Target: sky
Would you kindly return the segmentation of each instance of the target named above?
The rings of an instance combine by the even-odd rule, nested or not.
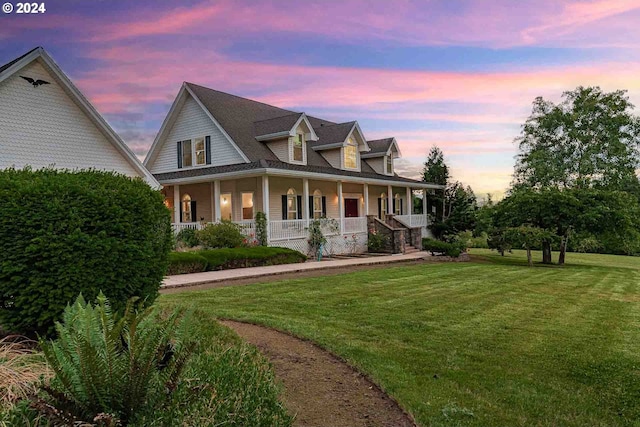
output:
[[[558,102],[563,91],[596,84],[607,91],[626,89],[632,102],[640,105],[640,0],[563,1],[559,0],[446,0],[290,1],[46,0],[44,14],[0,14],[0,65],[37,46],[43,46],[139,157],[144,158],[183,80],[338,122],[357,120],[368,140],[395,136],[403,153],[395,171],[405,176],[419,178],[426,155],[434,144],[441,148],[454,178],[471,187],[480,196],[490,192],[499,197],[508,188],[518,147],[513,142],[531,111],[531,104],[537,95]]]

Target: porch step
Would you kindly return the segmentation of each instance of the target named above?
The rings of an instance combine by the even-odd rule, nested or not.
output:
[[[403,253],[408,254],[418,252],[419,252],[419,249],[418,249],[413,246],[411,246],[407,245],[406,247],[405,245],[405,252]]]

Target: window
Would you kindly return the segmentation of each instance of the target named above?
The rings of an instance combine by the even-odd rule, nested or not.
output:
[[[232,220],[232,193],[222,193],[220,196],[221,215],[221,219]]]
[[[244,192],[241,194],[242,200],[242,220],[252,220],[254,216],[253,212],[254,200],[254,192]]]
[[[357,169],[357,146],[348,144],[344,148],[344,159],[343,163],[345,168],[353,169]],[[350,141],[351,143],[351,138]]]
[[[180,222],[194,222],[194,219],[192,218],[191,205],[191,198],[189,194],[185,194],[182,199],[182,221]]]
[[[182,141],[182,166],[185,167],[191,167],[192,165],[192,145],[191,140],[184,140],[186,141]]]
[[[393,160],[392,156],[386,156],[386,173],[390,175],[393,175]]]
[[[396,194],[394,198],[394,211],[395,215],[402,215],[402,201],[399,194]]]
[[[322,218],[323,216],[322,197],[322,192],[319,190],[315,190],[313,194],[313,207],[312,218],[317,219]]]
[[[195,165],[202,165],[206,164],[205,146],[205,142],[204,137],[199,137],[201,138],[196,138],[194,139],[195,151]]]
[[[379,200],[379,218],[384,220],[385,216],[386,218],[387,210],[387,202],[386,195],[385,193],[381,193]]]
[[[299,133],[296,136],[293,143],[293,160],[296,161],[302,162],[303,160],[303,151],[304,139],[304,135]]]
[[[293,220],[298,219],[298,207],[296,194],[294,189],[290,188],[287,192],[287,201],[286,205],[287,209],[287,220]]]

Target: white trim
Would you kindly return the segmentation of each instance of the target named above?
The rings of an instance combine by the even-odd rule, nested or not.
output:
[[[310,130],[309,134],[311,136],[307,138],[307,134],[305,134],[305,141],[316,141],[319,139],[305,113],[302,113],[300,117],[296,122],[290,131],[290,136],[294,136],[298,127],[302,121],[304,121]]]
[[[154,189],[160,189],[161,186],[151,173],[147,170],[137,157],[120,137],[109,125],[101,115],[69,78],[53,59],[42,47],[38,47],[29,54],[5,70],[0,73],[0,83],[35,60],[40,59],[42,63],[54,76],[63,87],[67,93],[77,104],[83,112],[103,134],[110,143],[117,149],[136,171],[140,173],[147,183]]]
[[[315,151],[329,150],[330,149],[340,148],[344,146],[344,142],[340,142],[338,143],[325,144],[323,145],[314,146],[311,148]]]
[[[418,182],[414,183],[410,183],[403,181],[393,181],[366,177],[362,178],[341,175],[300,171],[291,171],[279,169],[264,168],[241,171],[228,172],[212,175],[163,180],[160,182],[164,185],[182,184],[193,183],[208,182],[214,179],[259,176],[264,174],[268,174],[272,176],[279,176],[295,178],[310,177],[308,178],[334,182],[340,180],[346,182],[356,183],[360,184],[365,183],[386,186],[390,183],[400,187],[404,187],[408,186],[418,189],[444,189],[444,186],[440,185]]]
[[[261,142],[262,141],[267,141],[275,139],[278,139],[291,136],[289,131],[280,131],[282,132],[278,132],[264,135],[256,136],[256,140]]]
[[[290,136],[288,139],[288,145],[289,163],[294,164],[303,165],[307,165],[307,144],[306,139],[304,133],[298,133],[296,132],[294,136]],[[302,135],[302,160],[295,160],[293,154],[294,145],[296,141],[296,138],[300,135]]]
[[[392,154],[392,150],[393,146],[395,146],[397,154],[393,157],[396,158],[402,157],[402,155],[395,137],[394,137],[386,152],[384,152],[366,153],[361,155],[362,158],[373,158],[377,157],[388,156]]]

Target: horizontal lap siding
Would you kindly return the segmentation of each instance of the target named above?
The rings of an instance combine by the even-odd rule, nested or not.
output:
[[[180,185],[179,189],[180,191],[180,201],[187,193],[191,198],[191,200],[196,202],[196,213],[197,217],[196,220],[199,221],[203,217],[206,222],[212,221],[211,198],[211,187],[209,183],[203,183],[199,184],[194,184]]]
[[[149,166],[150,171],[155,174],[177,170],[177,141],[191,139],[211,135],[211,165],[206,166],[218,166],[232,164],[244,163],[243,159],[236,149],[226,138],[204,111],[191,96],[187,94],[187,98],[180,109],[175,121],[168,132],[166,138],[161,143],[160,151],[156,159]]]
[[[373,171],[375,171],[380,174],[385,174],[384,167],[384,157],[378,157],[374,158],[369,158],[364,160],[375,170]]]
[[[19,168],[29,165],[34,168],[53,166],[62,169],[85,169],[92,168],[119,172],[128,176],[141,176],[122,153],[116,148],[83,112],[58,83],[39,62],[35,61],[4,81],[0,85],[0,170],[12,166]],[[35,87],[20,77],[21,75],[50,82],[50,84]]]

